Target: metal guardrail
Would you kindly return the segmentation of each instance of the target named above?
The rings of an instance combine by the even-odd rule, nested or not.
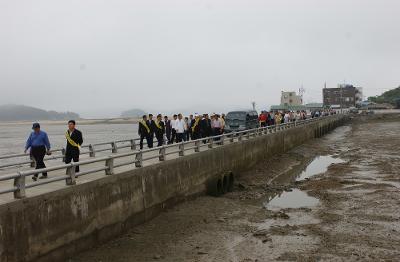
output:
[[[97,153],[108,151],[112,153],[117,153],[119,149],[129,148],[134,151],[140,145],[137,143],[140,139],[139,137],[134,139],[130,139],[113,141],[93,144],[83,145],[81,148],[81,155],[89,155],[89,157],[95,157]],[[21,161],[8,163],[4,164],[0,164],[0,169],[5,168],[15,167],[19,167],[23,165],[30,164],[31,168],[35,166],[35,162],[29,153],[23,153],[19,154],[1,155],[0,160],[12,159],[16,158],[19,159],[25,157],[26,159]],[[44,158],[45,161],[52,160],[61,159],[64,163],[65,153],[65,148],[58,148],[50,151],[53,154]],[[110,146],[105,148],[104,146]],[[55,153],[57,155],[53,155]],[[146,144],[146,142],[143,143]]]
[[[104,171],[106,175],[113,175],[115,168],[135,164],[135,167],[139,168],[143,166],[143,161],[145,161],[158,158],[159,161],[166,161],[167,155],[176,154],[180,157],[185,155],[185,152],[189,151],[200,152],[202,147],[207,147],[211,149],[215,146],[224,145],[226,142],[233,143],[259,136],[277,132],[291,128],[301,126],[331,117],[335,117],[338,115],[331,115],[331,116],[315,118],[292,122],[276,125],[235,132],[188,141],[141,150],[135,150],[135,141],[139,139],[122,140],[113,142],[112,150],[115,154],[110,156],[96,157],[93,159],[84,160],[76,163],[65,164],[53,166],[41,169],[37,169],[22,171],[12,174],[0,176],[0,181],[15,180],[12,187],[0,190],[0,194],[10,193],[14,193],[14,198],[24,198],[26,195],[25,189],[35,187],[42,185],[55,182],[65,180],[67,185],[75,185],[77,177],[99,172]],[[36,182],[30,184],[26,184],[26,177],[45,172],[59,171],[60,170],[66,170],[65,175],[49,178]],[[121,142],[128,142],[132,143],[129,146],[133,151],[122,153],[117,153],[116,143]],[[76,165],[80,167],[99,162],[105,162],[104,166],[98,167],[77,173],[75,171]],[[134,157],[128,161],[116,164],[115,160],[120,159],[126,157]],[[159,151],[157,154],[149,155],[150,153]],[[167,149],[173,149],[178,148],[168,152]],[[16,155],[5,156],[11,157]],[[109,143],[101,143],[104,145]]]

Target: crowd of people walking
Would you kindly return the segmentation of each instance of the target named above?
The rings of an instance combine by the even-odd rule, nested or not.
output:
[[[32,127],[32,131],[29,136],[26,143],[24,152],[27,153],[29,149],[32,158],[33,158],[36,165],[36,169],[41,169],[46,167],[44,160],[45,155],[51,155],[51,146],[50,141],[46,132],[42,131],[39,123],[34,123]],[[83,137],[81,131],[75,128],[76,124],[75,120],[69,120],[68,123],[68,128],[65,134],[66,142],[66,148],[64,158],[64,162],[67,164],[72,162],[79,162],[80,148],[83,143]],[[43,172],[40,178],[41,179],[47,178],[47,172]],[[36,181],[38,177],[38,173],[32,176],[32,180]],[[75,172],[79,173],[79,166],[75,166]]]
[[[295,112],[293,111],[262,111],[258,118],[260,126],[261,127],[269,126],[277,124],[282,124],[297,121],[304,120],[308,118],[313,118],[322,116],[326,116],[336,114],[336,110],[315,110],[310,112],[309,116],[306,111],[302,110],[300,112],[300,110]]]
[[[139,121],[138,134],[140,138],[140,149],[143,149],[143,142],[146,140],[148,147],[152,149],[154,142],[154,136],[157,140],[157,146],[160,146],[166,143],[169,144],[178,143],[184,141],[194,140],[207,137],[220,135],[224,132],[225,122],[225,114],[212,114],[211,117],[207,114],[200,115],[198,114],[188,116],[190,117],[185,117],[181,114],[175,114],[170,120],[168,116],[157,115],[156,119],[153,121],[153,114],[143,115],[142,119]]]
[[[167,144],[179,143],[183,141],[195,140],[224,134],[226,125],[225,118],[225,114],[220,115],[215,113],[210,116],[209,114],[196,114],[185,117],[181,114],[174,114],[170,120],[168,116],[163,116],[159,113],[154,120],[152,114],[144,115],[139,122],[138,133],[140,140],[140,149],[143,149],[145,139],[148,147],[152,149],[154,142],[154,137],[158,147]],[[336,114],[335,110],[316,110],[309,115],[304,111],[287,111],[283,112],[279,111],[262,111],[258,118],[258,126],[262,127],[302,120],[312,117],[311,118]],[[47,133],[41,130],[39,123],[34,123],[32,127],[33,131],[28,137],[25,148],[25,154],[29,149],[31,157],[35,160],[36,165],[36,169],[46,168],[44,161],[44,157],[51,154],[51,145]],[[73,162],[79,162],[80,148],[83,143],[83,137],[81,132],[75,128],[76,123],[73,119],[68,122],[68,128],[65,134],[66,142],[66,148],[64,158],[66,164]],[[47,173],[43,171],[41,178],[47,178]],[[36,181],[38,177],[38,173],[31,178]],[[79,166],[76,166],[75,172],[79,172]],[[202,140],[205,144],[207,139]],[[218,138],[213,139],[218,141]]]

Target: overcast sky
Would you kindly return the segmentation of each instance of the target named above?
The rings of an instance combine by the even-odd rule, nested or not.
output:
[[[71,0],[67,1],[51,0],[0,0],[0,104],[23,104],[62,111],[75,111],[86,117],[115,116],[125,109],[139,108],[156,113],[160,111],[169,112],[176,110],[211,111],[250,107],[250,101],[256,101],[258,109],[267,108],[272,104],[279,104],[281,90],[296,91],[303,85],[306,91],[304,98],[305,102],[321,102],[324,82],[331,88],[344,81],[362,87],[366,96],[379,94],[400,84],[400,0],[266,0],[262,1],[250,0],[125,0]]]

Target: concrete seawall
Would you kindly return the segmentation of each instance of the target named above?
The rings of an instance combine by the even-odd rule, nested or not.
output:
[[[120,174],[109,176],[93,181],[38,196],[15,201],[11,203],[0,206],[0,261],[61,261],[70,255],[89,248],[112,238],[124,232],[129,228],[153,218],[164,209],[186,199],[205,193],[207,182],[224,172],[231,172],[236,173],[250,168],[263,159],[274,154],[278,154],[293,148],[312,138],[319,137],[340,125],[348,118],[344,116],[335,116],[305,125],[231,144],[183,157],[136,169]]]

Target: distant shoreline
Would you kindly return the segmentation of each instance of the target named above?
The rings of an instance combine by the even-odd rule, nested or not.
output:
[[[102,119],[76,119],[77,125],[91,125],[112,124],[137,124],[139,120],[138,118],[106,118]],[[2,121],[0,122],[0,126],[3,125],[31,125],[34,121],[25,120],[23,121]],[[66,125],[68,120],[41,120],[43,121],[38,120],[37,122],[38,122],[44,125]]]

